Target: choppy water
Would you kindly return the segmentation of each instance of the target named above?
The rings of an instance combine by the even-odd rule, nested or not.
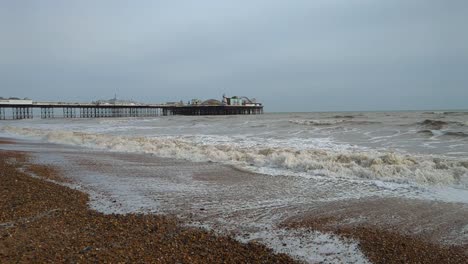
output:
[[[233,165],[254,171],[274,175],[283,174],[304,177],[323,177],[346,178],[447,186],[468,189],[468,112],[371,112],[347,113],[303,113],[269,114],[253,116],[176,116],[140,119],[67,119],[4,121],[0,124],[0,132],[7,136],[34,138],[48,142],[68,144],[115,151],[149,153],[162,157],[184,159],[192,161],[210,161]]]

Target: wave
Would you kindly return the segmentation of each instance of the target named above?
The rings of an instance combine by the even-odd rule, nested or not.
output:
[[[421,130],[416,133],[421,134],[422,134],[430,136],[434,136],[434,134],[432,130]]]
[[[369,121],[361,120],[360,121],[356,120],[357,121],[346,121],[346,123],[357,125],[368,125],[377,124],[381,124],[382,122],[373,121]]]
[[[290,123],[302,125],[317,126],[326,126],[339,124],[345,122],[345,120],[303,120],[298,119],[294,120],[289,120]]]
[[[457,137],[464,138],[468,137],[468,134],[463,132],[451,131],[430,130],[421,130],[416,133],[421,134],[429,136],[435,136],[440,137],[438,136],[453,137]]]
[[[416,133],[428,136],[439,136],[443,134],[443,133],[438,130],[421,130]]]
[[[428,112],[423,112],[423,114],[427,114],[442,115],[446,113],[443,111],[432,111]]]
[[[435,120],[427,119],[417,124],[428,128],[433,129],[439,130],[448,125],[450,123],[443,121],[439,120]]]
[[[445,159],[437,159],[430,156],[414,156],[388,152],[370,151],[360,151],[328,149],[305,149],[301,150],[288,147],[266,147],[252,146],[248,147],[227,143],[209,144],[197,142],[178,137],[144,137],[116,136],[105,134],[96,134],[68,131],[56,131],[39,129],[8,127],[4,127],[3,132],[32,137],[39,137],[48,142],[88,147],[113,151],[126,152],[149,153],[161,157],[183,159],[197,162],[208,161],[223,163],[242,167],[265,168],[270,168],[284,170],[294,173],[303,173],[307,176],[317,175],[331,177],[380,180],[399,182],[414,182],[422,184],[445,185],[468,185],[468,161],[461,161]]]
[[[446,115],[459,116],[468,115],[468,111],[433,111],[431,112],[425,112],[422,114],[427,114],[442,115]]]
[[[355,125],[364,125],[379,124],[380,122],[373,121],[359,120],[328,120],[330,119],[324,120],[305,120],[297,119],[295,120],[289,120],[290,123],[301,125],[314,126],[331,126],[340,124]]]
[[[340,119],[352,119],[355,117],[352,115],[336,115],[334,116],[333,117],[333,118]]]
[[[457,137],[461,137],[465,138],[468,137],[468,134],[463,132],[454,132],[448,131],[450,132],[445,132],[444,135],[448,136]]]
[[[447,126],[452,125],[459,126],[461,127],[468,126],[468,122],[447,121],[438,120],[427,119],[423,121],[415,124],[422,126],[426,128],[438,130],[442,129]]]

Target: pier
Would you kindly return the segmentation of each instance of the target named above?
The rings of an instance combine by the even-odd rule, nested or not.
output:
[[[263,114],[263,105],[258,105],[249,106],[243,105],[178,105],[156,104],[95,104],[91,103],[33,102],[21,102],[15,103],[14,101],[4,102],[0,101],[0,120],[12,120],[40,118],[44,119],[57,118],[105,118],[128,117],[151,117],[177,115],[250,115]]]

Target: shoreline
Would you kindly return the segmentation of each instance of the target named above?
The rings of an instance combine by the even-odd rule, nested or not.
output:
[[[252,263],[297,263],[286,254],[276,254],[264,246],[256,243],[243,244],[229,237],[221,236],[201,229],[182,227],[179,220],[170,216],[143,214],[105,215],[88,208],[89,198],[87,194],[41,179],[45,174],[54,172],[53,168],[37,164],[29,170],[38,174],[38,179],[18,170],[28,164],[27,154],[15,151],[0,150],[0,162],[2,186],[0,193],[2,198],[0,218],[0,259],[2,263],[47,262],[77,262],[81,263],[90,261],[109,262],[123,261],[128,262],[189,263],[214,263],[218,262],[235,263],[245,262]],[[61,178],[54,176],[54,181]]]
[[[312,231],[318,231],[337,235],[346,239],[358,240],[361,251],[373,262],[398,263],[402,261],[409,263],[454,263],[466,263],[465,259],[468,258],[466,247],[445,247],[421,237],[414,236],[414,234],[405,235],[403,230],[398,230],[398,226],[391,228],[380,226],[374,226],[366,222],[362,226],[342,224],[355,216],[346,219],[340,216],[339,212],[346,208],[354,208],[358,215],[370,204],[363,203],[352,206],[346,205],[343,209],[343,204],[338,203],[335,207],[327,205],[322,208],[328,208],[329,216],[318,210],[312,210],[308,213],[302,213],[296,217],[292,217],[280,223],[280,228],[295,229],[304,229]],[[24,161],[22,166],[27,165],[38,177],[59,181],[67,178],[60,177],[60,172],[51,167]],[[223,181],[228,178],[218,179],[217,173],[210,174],[195,175],[195,179],[202,181],[215,182]],[[253,243],[255,250],[264,250],[265,254],[273,256],[269,262],[273,263],[275,256],[283,257],[288,261],[293,261],[290,257],[283,254],[276,255],[264,246],[259,246],[264,249],[257,249],[258,243]],[[117,216],[118,221],[122,218],[132,217],[153,218],[159,219],[159,216],[166,220],[164,216],[148,214],[131,214]],[[180,226],[180,220],[170,218],[176,229],[186,230]],[[241,171],[234,175],[240,174],[234,183],[228,182],[224,184],[235,184],[243,180]],[[0,140],[14,145],[14,141],[0,138]],[[233,243],[239,243],[233,237],[225,239]],[[409,205],[405,204],[395,207],[400,209]],[[92,211],[86,202],[85,210]],[[58,212],[54,211],[47,213],[55,216]],[[425,252],[425,258],[421,258],[421,252]],[[0,145],[0,153],[5,152]],[[212,235],[212,232],[201,231]],[[284,258],[280,263],[285,263]],[[229,178],[231,182],[235,178]],[[131,225],[125,227],[131,229]],[[404,203],[409,202],[402,199]],[[247,251],[252,250],[247,247]],[[31,177],[25,174],[23,176]],[[68,188],[63,186],[59,188]]]

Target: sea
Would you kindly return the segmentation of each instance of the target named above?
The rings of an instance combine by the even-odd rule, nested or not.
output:
[[[20,144],[1,146],[5,148],[28,151],[34,154],[35,161],[57,166],[75,182],[71,187],[86,191],[91,197],[90,208],[106,213],[159,213],[175,215],[191,225],[229,235],[243,242],[254,241],[263,243],[277,252],[287,253],[308,263],[369,263],[356,241],[346,240],[332,234],[308,230],[281,229],[281,224],[290,220],[317,214],[344,217],[348,223],[379,225],[420,235],[436,234],[434,242],[457,245],[468,243],[468,155],[468,111],[405,111],[399,112],[370,112],[266,113],[261,115],[205,116],[168,116],[137,118],[53,119],[8,120],[0,122],[0,137],[16,139]]]
[[[468,189],[468,111],[425,111],[421,112],[354,112],[332,113],[272,113],[260,115],[214,116],[170,116],[134,119],[126,118],[100,119],[39,119],[15,121],[1,121],[0,131],[4,136],[28,138],[49,142],[110,151],[139,153],[198,162],[206,161],[232,165],[245,169],[270,175],[288,175],[302,177],[348,178],[352,179],[428,185],[449,186],[464,189]]]

